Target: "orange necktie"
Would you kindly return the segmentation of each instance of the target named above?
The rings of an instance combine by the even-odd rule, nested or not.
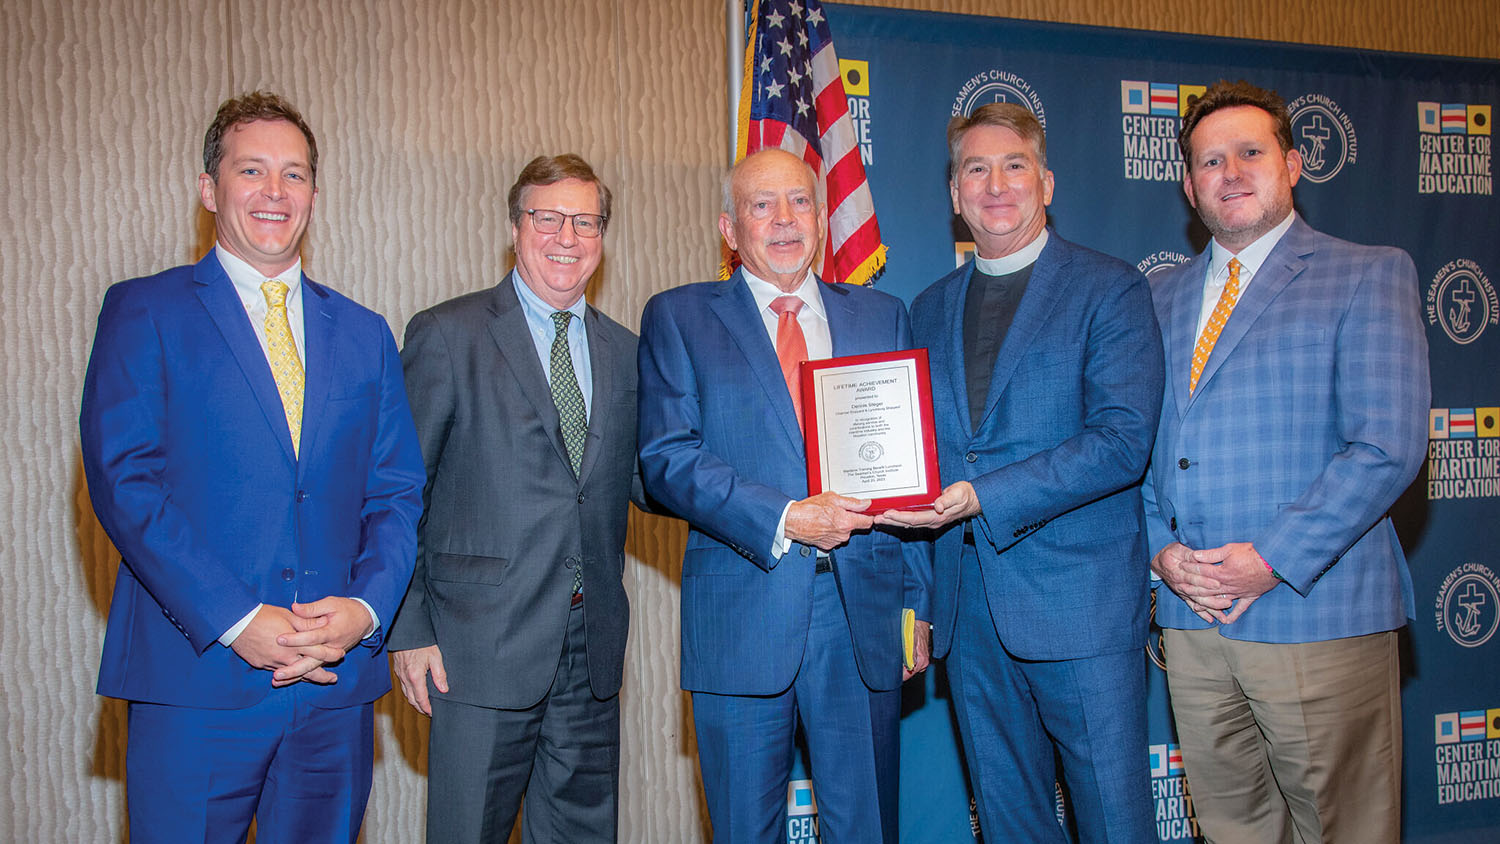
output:
[[[805,302],[796,296],[786,295],[778,297],[770,303],[770,308],[778,317],[776,340],[776,351],[782,372],[791,398],[800,429],[803,425],[803,419],[799,370],[800,363],[808,359],[806,340],[798,320],[798,314]]]
[[[1195,346],[1190,371],[1190,394],[1195,390],[1200,376],[1220,334],[1237,302],[1240,292],[1240,275],[1241,265],[1237,258],[1228,262],[1229,277],[1211,314]]]

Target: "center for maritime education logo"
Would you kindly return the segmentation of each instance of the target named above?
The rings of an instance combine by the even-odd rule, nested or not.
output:
[[[865,60],[839,58],[839,66],[848,106],[849,115],[863,164],[867,169],[874,164],[871,136],[869,62]]]
[[[1500,797],[1500,740],[1500,709],[1491,708],[1435,714],[1435,754],[1437,793],[1437,804],[1442,805]]]
[[[1445,193],[1489,196],[1493,194],[1491,131],[1492,127],[1492,106],[1487,104],[1444,103],[1423,101],[1418,103],[1419,153],[1418,194]]]
[[[1482,645],[1492,637],[1500,623],[1500,579],[1489,567],[1479,563],[1466,562],[1453,569],[1444,579],[1438,590],[1434,604],[1436,626],[1439,631],[1446,632],[1459,645],[1470,648]]]
[[[1045,110],[1039,95],[1025,79],[1010,71],[993,68],[976,74],[968,79],[953,98],[952,116],[967,116],[980,106],[1000,102],[1016,103],[1025,107],[1033,114],[1045,130],[1046,126]]]
[[[1128,80],[1121,80],[1121,98],[1124,178],[1128,180],[1181,181],[1183,170],[1177,139],[1182,115],[1187,109],[1190,99],[1203,94],[1207,86]]]
[[[1314,183],[1327,182],[1339,173],[1346,164],[1354,164],[1357,157],[1357,139],[1352,121],[1336,102],[1322,94],[1307,94],[1292,101],[1287,107],[1290,118],[1293,141],[1302,158],[1302,177]]]
[[[1440,325],[1452,341],[1462,346],[1478,339],[1488,325],[1500,323],[1500,302],[1494,288],[1477,263],[1468,259],[1461,258],[1450,262],[1441,268],[1430,283],[1426,298],[1426,313],[1430,324]]]
[[[787,819],[786,844],[818,844],[821,840],[819,830],[817,807],[811,779],[791,780],[788,785],[786,809]]]
[[[1428,500],[1438,500],[1500,497],[1500,407],[1435,407],[1430,409],[1427,466]]]
[[[1184,774],[1179,744],[1156,744],[1148,746],[1157,833],[1159,842],[1190,841],[1197,840],[1198,830],[1190,790]]]

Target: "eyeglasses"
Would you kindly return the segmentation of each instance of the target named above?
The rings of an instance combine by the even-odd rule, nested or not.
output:
[[[565,221],[571,220],[574,233],[580,237],[595,238],[601,236],[607,216],[589,213],[565,214],[559,211],[543,209],[526,209],[525,213],[530,215],[535,231],[541,234],[554,234],[560,232]]]

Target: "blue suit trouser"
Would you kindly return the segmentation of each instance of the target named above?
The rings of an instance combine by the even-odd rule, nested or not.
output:
[[[787,801],[796,727],[801,724],[807,742],[822,844],[895,844],[898,833],[897,814],[899,762],[899,690],[873,691],[864,684],[855,662],[851,634],[833,573],[822,573],[814,578],[812,614],[801,666],[791,686],[779,694],[763,696],[727,695],[693,692],[693,708],[701,772],[716,844],[768,844],[787,840]]]
[[[1065,842],[1070,840],[1057,814],[1057,756],[1061,756],[1063,777],[1080,842],[1156,842],[1147,755],[1145,658],[1142,650],[1058,661],[1033,661],[1013,657],[997,634],[975,551],[966,545],[962,556],[955,639],[948,665],[962,741],[984,837],[986,841]]]
[[[324,710],[311,704],[311,688],[300,683],[271,691],[261,702],[243,709],[215,710],[134,702],[129,707],[126,776],[130,839],[134,844],[236,844],[245,840],[253,816],[259,844],[352,844],[358,835],[372,783],[373,745],[373,703]]]

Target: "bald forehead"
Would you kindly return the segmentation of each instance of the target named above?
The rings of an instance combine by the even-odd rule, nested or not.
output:
[[[731,183],[733,195],[737,199],[747,198],[754,193],[782,193],[795,188],[801,188],[812,195],[816,192],[816,179],[811,167],[803,160],[783,150],[771,149],[760,151],[745,158],[735,166],[731,173]]]

